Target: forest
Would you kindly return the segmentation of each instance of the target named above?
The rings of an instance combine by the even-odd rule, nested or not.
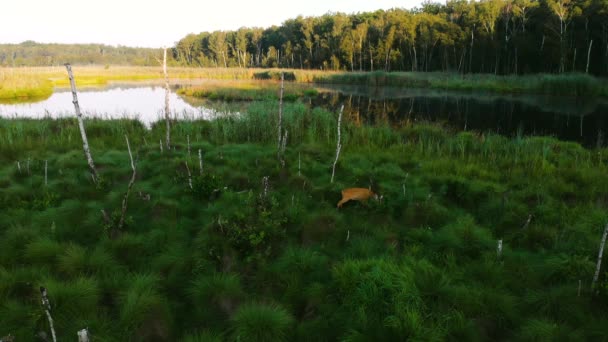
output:
[[[0,44],[0,66],[14,67],[25,66],[61,66],[68,61],[73,64],[80,65],[85,65],[89,64],[98,65],[127,65],[140,66],[159,65],[154,56],[160,56],[159,49],[145,48],[139,48],[120,46],[116,47],[102,44],[49,44],[37,43],[33,41],[26,41],[19,44]]]
[[[265,28],[244,27],[233,31],[219,31],[190,34],[177,41],[169,57],[169,64],[175,66],[212,67],[239,67],[317,69],[343,71],[442,71],[446,72],[510,74],[586,72],[599,76],[608,76],[608,0],[484,0],[477,2],[450,0],[445,3],[425,2],[419,7],[411,10],[397,9],[352,14],[329,13],[319,17],[299,17],[286,20],[282,25]],[[158,65],[159,49],[116,47],[94,44],[84,45],[40,44],[29,41],[18,44],[0,44],[0,66],[38,66],[61,65],[67,60],[74,64]]]
[[[445,3],[425,2],[418,8],[412,10],[398,9],[355,14],[329,13],[320,17],[299,17],[287,20],[281,25],[268,28],[244,28],[234,31],[218,31],[187,35],[176,44],[173,55],[180,64],[196,66],[220,66],[306,68],[356,71],[442,71],[507,74],[538,73],[587,72],[605,76],[608,72],[608,0],[484,0],[477,2],[450,0]]]

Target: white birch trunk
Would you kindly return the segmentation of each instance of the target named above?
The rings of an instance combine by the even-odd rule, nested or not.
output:
[[[118,226],[118,230],[121,231],[123,227],[127,209],[128,202],[128,198],[136,178],[136,169],[129,143],[128,137],[126,134],[125,136],[132,169],[132,176],[128,185],[128,187],[122,202],[121,215],[120,220]]]
[[[595,274],[594,275],[591,287],[592,287],[593,290],[597,281],[599,277],[601,266],[603,255],[603,253],[606,241],[608,234],[608,224],[606,224],[602,238],[598,255],[598,257]]]
[[[51,309],[50,301],[48,300],[46,287],[45,288],[41,286],[40,289],[41,294],[42,298],[41,302],[48,320],[51,332],[53,342],[56,342],[56,335],[54,327],[54,323],[52,317],[50,313]]]
[[[67,70],[70,82],[73,98],[73,102],[78,121],[81,136],[83,143],[83,147],[84,153],[88,163],[94,182],[97,182],[99,178],[90,150],[88,141],[84,125],[82,114],[79,106],[74,78],[72,72],[71,65],[68,63],[65,64]]]
[[[589,73],[590,58],[590,54],[593,43],[593,40],[591,40],[588,49],[587,59],[586,68],[586,73]]]
[[[198,151],[199,163],[199,167],[201,177],[203,174],[203,164],[202,151],[200,148]]]
[[[188,176],[188,181],[190,189],[193,189],[192,176],[191,172],[188,165],[188,163],[186,160],[185,165],[187,170]]]
[[[188,158],[191,158],[191,154],[190,141],[189,135],[187,135],[187,148]]]
[[[170,133],[170,106],[169,102],[170,94],[169,80],[167,70],[167,48],[164,48],[163,61],[163,70],[165,82],[165,107],[166,133],[166,141],[165,143],[168,150],[170,150],[170,140],[171,142]]]
[[[277,147],[280,151],[281,148],[282,138],[282,123],[283,105],[284,83],[284,73],[281,73],[281,84],[279,102],[278,124],[278,140]]]
[[[340,111],[338,121],[337,129],[338,135],[336,152],[336,156],[335,160],[333,164],[331,180],[331,183],[333,183],[335,174],[335,169],[340,153],[342,145],[341,144],[341,123],[344,106],[345,105],[342,105]]]
[[[89,338],[88,329],[86,328],[77,332],[78,340],[78,342],[89,342]]]

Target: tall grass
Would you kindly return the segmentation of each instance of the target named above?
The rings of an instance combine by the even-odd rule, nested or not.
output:
[[[262,101],[273,100],[278,101],[277,84],[274,82],[261,81],[253,82],[249,81],[227,82],[218,82],[210,81],[203,85],[191,86],[177,90],[179,94],[212,100],[228,102],[233,101]],[[283,97],[284,101],[292,102],[300,98],[307,97],[312,97],[318,94],[317,89],[298,83],[287,83]]]
[[[35,74],[25,74],[13,69],[5,70],[4,68],[0,68],[0,101],[4,102],[20,100],[34,100],[47,98],[52,94],[53,88],[52,82],[43,76]]]
[[[608,84],[605,80],[585,74],[576,73],[555,75],[547,74],[516,76],[517,75],[499,76],[488,74],[468,74],[464,75],[451,73],[385,72],[354,73],[346,73],[326,75],[321,75],[315,78],[313,82],[322,83],[354,84],[374,86],[384,86],[439,89],[463,91],[484,91],[500,93],[519,93],[574,96],[589,97],[608,96]]]
[[[46,98],[52,94],[53,86],[68,87],[69,83],[65,69],[61,67],[31,67],[11,68],[5,67],[0,69],[0,101]],[[284,72],[291,76],[294,81],[301,83],[311,83],[316,78],[323,74],[333,74],[329,72],[308,70],[284,69],[263,69],[215,68],[198,68],[170,67],[167,72],[172,79],[186,80],[222,80],[227,81],[246,80],[250,81],[257,80],[276,79],[276,75]],[[103,85],[112,81],[159,81],[163,79],[162,67],[104,66],[75,66],[74,70],[77,86],[90,86]]]
[[[19,120],[0,119],[0,336],[11,334],[26,341],[48,326],[39,305],[39,286],[47,286],[59,337],[68,339],[85,326],[99,340],[416,340],[560,339],[602,340],[608,322],[602,313],[608,308],[607,273],[602,269],[598,296],[589,291],[608,201],[607,149],[586,149],[577,144],[546,137],[515,137],[452,131],[439,125],[420,123],[403,127],[359,126],[355,122],[343,121],[343,149],[333,185],[329,181],[335,149],[337,114],[296,101],[285,104],[283,122],[289,133],[284,166],[276,160],[276,101],[254,101],[242,112],[208,121],[175,121],[172,127],[174,150],[160,152],[157,143],[165,134],[163,122],[148,129],[135,120],[86,120],[89,140],[105,182],[101,188],[92,184],[82,152],[77,122],[72,119]],[[129,135],[139,174],[130,197],[126,232],[112,240],[106,235],[101,211],[119,208],[131,171],[123,134]],[[371,186],[384,197],[383,202],[350,203],[336,210],[342,188]],[[198,175],[198,154],[188,155],[185,136],[189,136],[192,151],[202,150],[205,173]],[[185,161],[191,168],[194,188],[189,187]],[[44,160],[48,160],[48,186],[44,186]],[[495,243],[503,239],[503,253],[498,257]],[[268,177],[268,190],[263,190],[262,177]]]

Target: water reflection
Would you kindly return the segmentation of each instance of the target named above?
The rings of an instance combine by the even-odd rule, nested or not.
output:
[[[587,146],[595,146],[608,129],[608,102],[602,99],[580,99],[564,97],[517,95],[502,95],[466,92],[439,91],[426,89],[378,88],[347,86],[323,86],[317,88],[320,92],[318,97],[309,101],[311,106],[322,106],[335,111],[344,103],[346,117],[361,125],[367,124],[386,123],[396,126],[408,125],[419,121],[442,122],[456,130],[472,130],[497,133],[510,136],[521,135],[550,135],[565,140],[578,141]],[[79,89],[79,103],[86,117],[119,118],[137,118],[147,125],[164,118],[164,89],[161,84],[115,84],[103,88]],[[49,99],[33,103],[0,104],[0,117],[25,117],[34,118],[75,116],[70,89],[57,89]],[[246,108],[246,104],[233,103],[226,106],[192,98],[183,98],[172,92],[170,96],[170,104],[174,117],[182,119],[209,119],[227,112],[238,112]]]
[[[154,122],[164,118],[164,111],[165,89],[160,86],[151,86],[114,85],[104,88],[89,88],[79,89],[78,98],[81,109],[85,117],[118,118],[136,118],[143,122],[148,127]],[[0,117],[20,118],[71,117],[75,116],[72,101],[72,95],[69,89],[57,89],[47,100],[31,103],[0,104]],[[169,101],[174,117],[181,119],[187,119],[210,118],[217,114],[213,109],[200,106],[195,107],[189,104],[173,92],[171,92]]]
[[[345,114],[358,124],[374,124],[383,121],[394,126],[405,125],[419,121],[442,122],[458,130],[472,130],[497,133],[510,136],[521,135],[549,135],[565,140],[578,141],[588,146],[596,145],[608,128],[608,103],[602,99],[586,99],[563,97],[516,95],[503,95],[418,89],[372,88],[334,86],[321,88],[321,93],[313,104],[325,106],[332,110],[337,110],[341,104],[345,103]]]

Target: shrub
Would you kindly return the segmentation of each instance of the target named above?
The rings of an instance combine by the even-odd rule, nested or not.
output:
[[[289,340],[290,333],[289,329],[293,323],[293,319],[289,312],[277,305],[257,303],[252,303],[241,306],[232,318],[233,326],[233,335],[236,340],[243,341],[261,342],[270,341],[285,341]]]

